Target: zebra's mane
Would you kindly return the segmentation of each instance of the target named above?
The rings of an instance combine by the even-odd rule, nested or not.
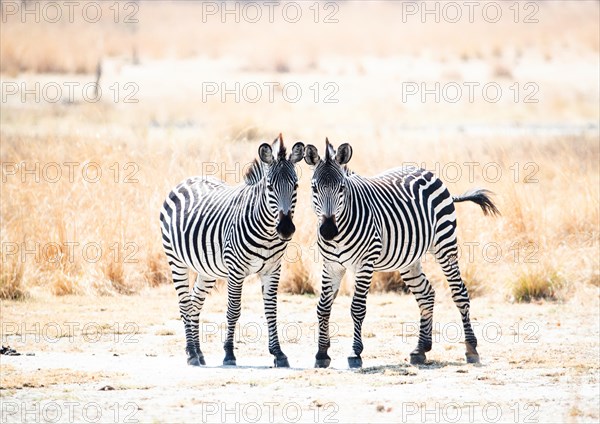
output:
[[[286,146],[282,143],[284,142],[282,140],[279,145],[279,148],[277,154],[277,159],[280,160],[285,160],[287,152]]]
[[[254,160],[251,165],[246,171],[244,175],[244,180],[247,185],[255,185],[262,180],[262,179],[266,174],[266,168],[259,160],[255,159]],[[286,154],[286,147],[281,143],[278,150],[277,155],[277,160],[285,160]]]
[[[246,171],[244,175],[244,180],[247,185],[255,185],[262,180],[262,178],[266,175],[265,168],[256,158],[250,166]]]
[[[349,169],[347,165],[343,165],[341,168],[343,173],[348,177],[349,177],[355,174],[354,173],[353,171]]]

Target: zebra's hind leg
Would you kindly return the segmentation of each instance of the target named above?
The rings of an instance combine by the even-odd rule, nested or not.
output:
[[[414,365],[424,364],[426,359],[426,352],[430,351],[432,347],[432,334],[433,312],[435,296],[435,291],[423,272],[420,262],[417,262],[405,270],[400,271],[403,280],[415,297],[420,309],[420,324],[419,337],[417,346],[410,354],[410,363]]]
[[[244,276],[235,274],[230,272],[227,284],[228,286],[228,296],[227,319],[227,337],[224,344],[225,356],[223,361],[223,365],[228,366],[236,366],[236,358],[234,354],[234,341],[235,327],[241,314],[241,301],[242,287]]]
[[[361,354],[363,350],[362,336],[361,334],[363,321],[366,315],[366,302],[373,273],[373,264],[365,264],[358,269],[355,276],[355,289],[351,305],[351,314],[354,324],[354,333],[352,351],[352,355],[348,357],[348,363],[350,368],[358,368],[362,367],[362,361]]]
[[[189,287],[189,271],[185,264],[171,260],[169,262],[171,270],[174,284],[178,297],[180,314],[184,324],[186,343],[186,347],[187,361],[188,365],[197,366],[201,364],[194,338],[194,327],[192,323],[192,317],[196,315],[194,305],[191,299]]]
[[[265,315],[268,324],[269,340],[269,352],[275,356],[274,363],[274,367],[289,367],[288,357],[282,352],[278,338],[277,327],[277,292],[281,266],[278,266],[271,274],[261,276],[262,282],[262,291]]]
[[[200,331],[199,324],[199,316],[204,304],[206,297],[215,284],[216,280],[212,279],[207,280],[203,279],[198,275],[192,291],[191,298],[194,313],[191,317],[192,334],[198,359],[200,365],[206,365],[200,346],[199,331]]]
[[[479,363],[480,359],[477,350],[477,340],[472,328],[470,320],[470,301],[468,291],[461,277],[457,259],[457,248],[455,244],[447,248],[436,252],[436,258],[440,265],[447,279],[452,295],[453,300],[460,312],[463,324],[465,336],[466,354],[465,352],[467,363]]]

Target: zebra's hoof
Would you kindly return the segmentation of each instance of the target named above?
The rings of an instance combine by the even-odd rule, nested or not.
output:
[[[206,365],[205,359],[204,359],[203,355],[199,355],[198,358],[199,364],[203,366]]]
[[[363,364],[362,362],[362,358],[359,356],[350,356],[352,357],[348,357],[348,362],[349,368],[361,368]]]
[[[233,359],[229,358],[225,358],[223,361],[223,365],[226,366],[236,366],[236,360],[234,357]]]
[[[279,358],[275,358],[274,361],[274,367],[279,368],[289,368],[290,366],[287,357],[283,357]]]
[[[315,368],[327,368],[330,366],[331,360],[330,358],[324,358],[320,359],[316,359],[315,364]]]
[[[466,359],[467,363],[473,364],[477,364],[480,363],[480,358],[478,354],[477,353],[473,354],[471,353],[467,353],[466,355]]]
[[[426,355],[423,353],[411,353],[410,356],[410,364],[413,365],[421,365],[425,364],[426,359]]]
[[[192,366],[196,366],[205,365],[204,360],[200,361],[199,357],[197,356],[192,356],[187,358],[187,364]]]
[[[466,357],[467,363],[475,364],[476,363],[480,363],[480,360],[479,355],[476,349],[476,340],[474,343],[466,342],[465,341],[466,349]]]

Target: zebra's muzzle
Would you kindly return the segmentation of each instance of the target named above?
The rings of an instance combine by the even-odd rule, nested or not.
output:
[[[339,231],[335,221],[335,215],[330,217],[323,217],[321,224],[319,228],[319,231],[321,235],[325,240],[329,241],[336,237],[339,233]]]
[[[291,213],[284,214],[281,210],[279,213],[279,221],[276,227],[276,229],[279,235],[283,240],[287,240],[291,239],[291,238],[294,233],[296,229],[291,217]]]

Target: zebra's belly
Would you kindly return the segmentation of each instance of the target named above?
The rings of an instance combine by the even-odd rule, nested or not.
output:
[[[198,256],[204,260],[194,262],[192,268],[202,276],[217,278],[227,278],[231,267],[246,275],[250,275],[260,273],[266,273],[275,268],[280,263],[286,246],[280,246],[274,249],[264,248],[245,250],[228,248],[226,253],[222,247],[215,243],[206,247],[206,253],[211,252],[210,254]]]
[[[409,237],[408,234],[400,234],[393,237],[383,237],[381,254],[374,265],[375,271],[392,271],[406,268],[422,258],[426,253],[430,247],[433,241],[433,236],[423,237]]]
[[[411,238],[406,235],[393,237],[384,236],[381,242],[381,249],[379,255],[374,263],[374,271],[388,271],[406,268],[424,256],[432,244],[433,236],[419,239]],[[321,241],[319,243],[320,252],[326,262],[337,262],[349,269],[354,269],[366,260],[365,256],[372,250],[371,243],[352,246],[344,244],[330,242],[326,244]]]
[[[199,243],[192,247],[192,253],[185,263],[196,272],[203,277],[212,278],[226,278],[228,273],[221,247],[215,243],[205,243],[203,246]]]

